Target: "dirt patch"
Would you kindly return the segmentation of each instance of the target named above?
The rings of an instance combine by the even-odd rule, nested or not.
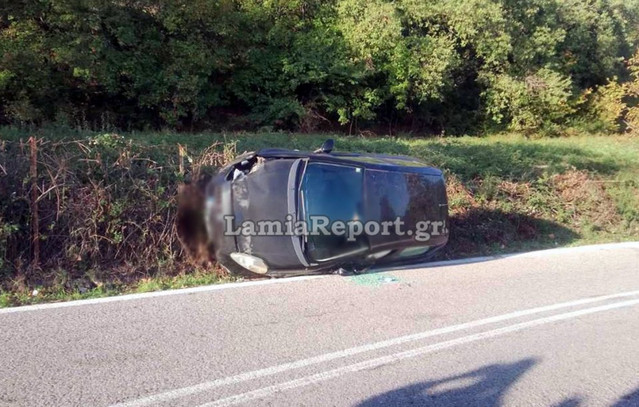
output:
[[[446,185],[449,203],[449,214],[453,216],[458,215],[462,215],[469,211],[470,209],[478,206],[471,189],[462,183],[459,178],[454,175],[450,174],[446,176]]]
[[[509,247],[542,246],[552,246],[566,243],[578,237],[585,231],[613,231],[621,221],[615,202],[606,189],[607,183],[584,171],[570,170],[564,173],[539,178],[533,181],[519,182],[491,177],[463,182],[453,175],[448,175],[447,184],[449,198],[451,233],[449,243],[443,252],[443,257],[449,258],[485,254],[502,250],[507,251]]]
[[[569,215],[571,222],[575,222],[578,225],[582,225],[586,222],[597,228],[604,228],[613,227],[617,225],[621,222],[621,218],[618,212],[614,201],[606,189],[606,181],[595,178],[583,171],[572,170],[562,174],[556,174],[549,180],[553,191],[557,196],[565,214]]]
[[[447,176],[447,188],[449,197],[451,234],[448,246],[444,249],[444,256],[449,258],[482,253],[484,247],[491,246],[504,249],[512,240],[533,239],[539,234],[536,219],[520,213],[515,208],[527,200],[530,194],[531,186],[527,183],[518,183],[493,179],[476,179],[464,185],[456,176]],[[508,203],[513,207],[511,212],[504,209],[504,203]]]

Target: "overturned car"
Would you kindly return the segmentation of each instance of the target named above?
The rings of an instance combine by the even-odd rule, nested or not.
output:
[[[220,265],[233,274],[279,276],[340,272],[360,272],[374,265],[396,265],[426,261],[448,241],[448,208],[443,173],[410,157],[333,152],[333,140],[327,140],[321,148],[313,152],[281,149],[266,149],[244,154],[220,171],[207,185],[205,195],[205,220],[208,237]]]

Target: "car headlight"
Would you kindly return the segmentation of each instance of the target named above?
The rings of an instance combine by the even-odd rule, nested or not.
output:
[[[247,254],[234,252],[230,254],[231,258],[237,263],[241,266],[255,273],[262,274],[266,274],[268,271],[268,267],[263,260],[257,257]]]

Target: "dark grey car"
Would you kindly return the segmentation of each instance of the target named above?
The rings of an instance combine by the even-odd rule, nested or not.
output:
[[[448,210],[445,184],[442,172],[410,157],[332,152],[333,141],[328,139],[321,149],[313,152],[279,149],[267,149],[245,154],[223,169],[208,184],[206,192],[206,222],[209,239],[213,245],[218,262],[231,273],[276,276],[323,273],[344,270],[358,272],[374,265],[391,265],[425,261],[448,241]]]

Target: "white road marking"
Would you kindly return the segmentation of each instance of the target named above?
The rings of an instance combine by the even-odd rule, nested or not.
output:
[[[639,242],[622,242],[620,243],[612,243],[582,246],[557,248],[540,250],[528,252],[496,255],[453,260],[439,261],[407,265],[399,267],[385,267],[377,269],[375,268],[371,269],[377,272],[385,271],[402,270],[448,266],[469,264],[512,258],[536,258],[551,255],[590,252],[601,250],[620,249],[639,249]]]
[[[631,249],[639,249],[639,242],[622,242],[618,243],[611,243],[592,245],[547,249],[528,252],[504,255],[507,258],[531,258],[544,256],[550,254],[580,253],[601,250],[630,248]]]
[[[274,375],[283,372],[348,357],[362,353],[441,335],[479,327],[486,325],[550,311],[639,295],[639,290],[582,299],[550,305],[528,309],[469,322],[422,332],[368,344],[343,350],[253,371],[242,373],[237,375],[205,382],[191,386],[180,388],[117,404],[110,407],[139,407],[167,401],[203,392],[219,387],[256,379],[262,377]]]
[[[458,338],[429,345],[410,350],[376,358],[285,382],[200,405],[199,407],[210,407],[227,406],[247,402],[272,395],[276,393],[332,379],[346,374],[374,368],[442,350],[510,333],[551,323],[570,319],[601,312],[639,305],[639,299],[635,299],[561,314],[537,319]]]
[[[284,279],[269,279],[254,281],[232,283],[228,283],[169,290],[130,294],[125,295],[64,302],[31,305],[9,308],[0,308],[0,315],[11,313],[32,311],[100,304],[107,303],[142,299],[168,296],[189,294],[239,288],[303,281],[326,277],[325,275],[318,275],[316,276],[308,276],[292,277]]]
[[[109,297],[53,303],[41,304],[7,308],[0,308],[0,315],[12,313],[55,309],[133,300],[168,296],[189,294],[247,287],[311,280],[329,277],[329,275],[317,275],[264,280],[203,286],[189,288],[131,294]],[[434,262],[384,269],[377,269],[374,271],[385,271],[450,266],[516,257],[538,257],[553,254],[627,248],[639,248],[639,242],[626,242],[622,243],[616,243],[574,247],[553,249],[515,254],[511,254]]]

